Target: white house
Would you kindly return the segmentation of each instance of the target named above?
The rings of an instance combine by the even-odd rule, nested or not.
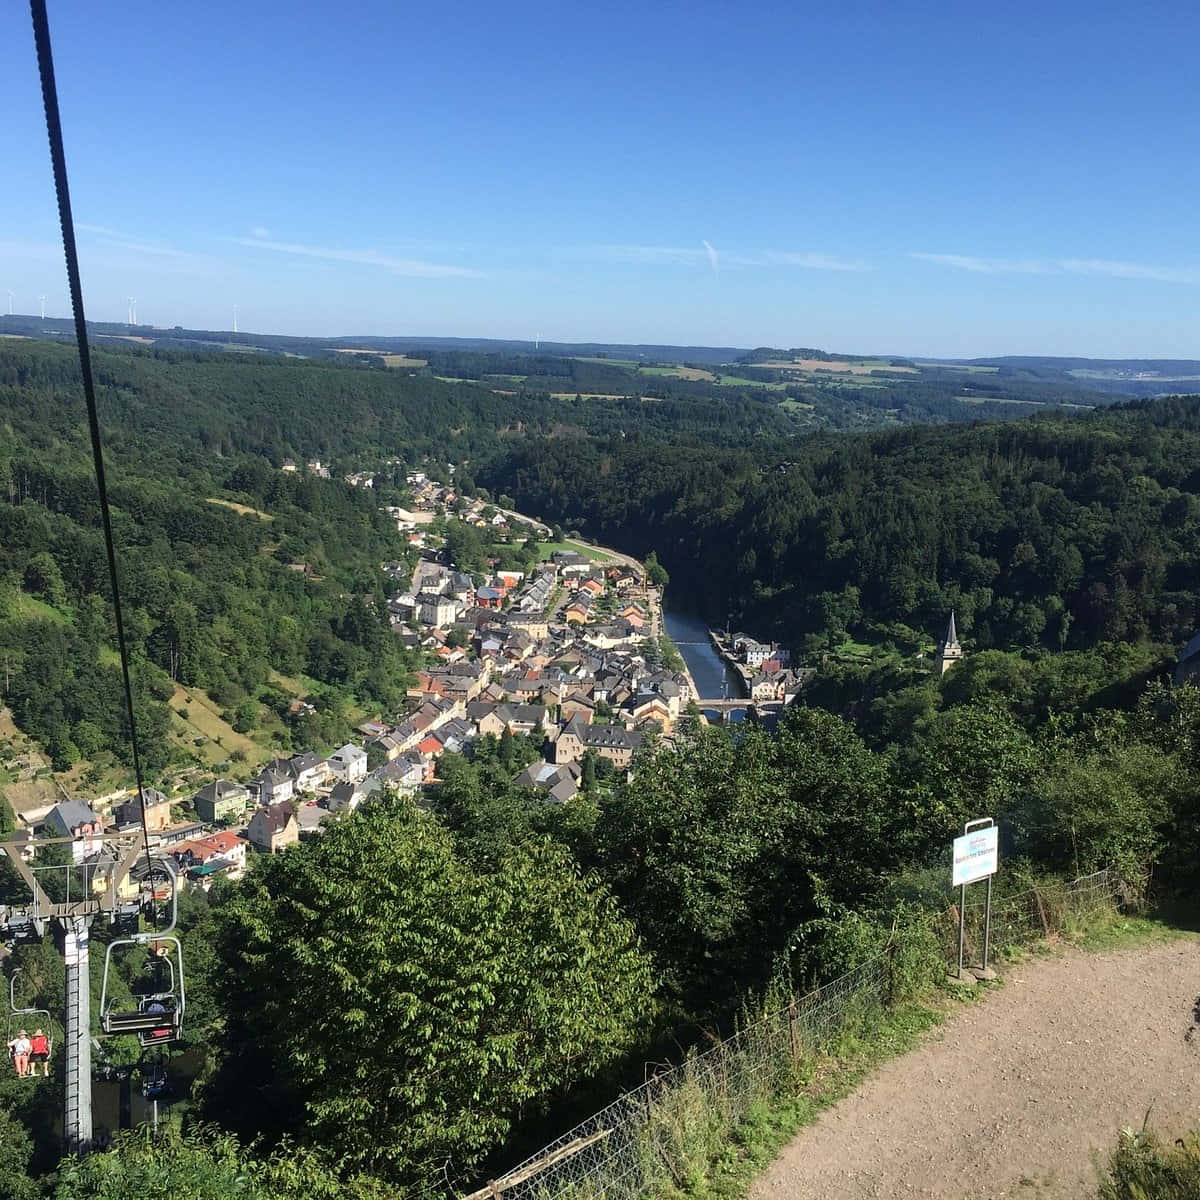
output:
[[[327,762],[329,773],[339,781],[355,783],[365,779],[368,771],[368,761],[366,751],[358,746],[349,743],[344,745],[330,756]]]
[[[265,806],[291,799],[295,791],[295,780],[287,771],[269,767],[261,772],[251,783],[258,783],[258,803]]]
[[[421,592],[417,598],[419,605],[419,616],[422,623],[436,627],[448,626],[453,623],[457,614],[458,606],[455,598],[428,592]]]
[[[295,755],[287,761],[286,768],[295,780],[295,791],[312,792],[325,783],[328,772],[326,761],[313,752],[309,751]]]

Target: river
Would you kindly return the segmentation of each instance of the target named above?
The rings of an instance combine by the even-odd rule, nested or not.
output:
[[[704,623],[695,617],[672,611],[664,607],[663,616],[666,631],[686,662],[700,694],[698,705],[703,709],[703,699],[735,699],[744,695],[741,677],[721,659],[713,646]]]

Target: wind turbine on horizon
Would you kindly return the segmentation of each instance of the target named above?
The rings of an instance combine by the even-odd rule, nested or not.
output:
[[[46,298],[45,295],[39,296],[40,306],[41,319],[45,320],[45,302]]]
[[[128,297],[128,323],[131,327],[136,325],[136,301],[134,297]]]
[[[233,307],[233,333],[236,334],[239,332],[238,327],[238,319],[239,305],[235,304]]]
[[[12,290],[8,290],[8,315],[13,315],[13,305],[15,294]]]

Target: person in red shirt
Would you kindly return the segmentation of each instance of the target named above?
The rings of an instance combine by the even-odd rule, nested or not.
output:
[[[49,1040],[41,1029],[37,1029],[30,1041],[30,1074],[36,1076],[38,1063],[43,1065],[43,1077],[48,1077],[49,1071],[50,1047]]]

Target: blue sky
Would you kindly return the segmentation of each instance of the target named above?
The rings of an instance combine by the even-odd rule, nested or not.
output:
[[[204,6],[51,0],[51,22],[89,317],[123,321],[133,295],[140,323],[230,329],[236,303],[242,329],[320,335],[359,333],[784,346],[948,356],[1012,353],[1200,357],[1200,102],[1194,80],[1200,9],[1190,3],[1008,3],[672,4],[289,3],[212,0]],[[28,12],[15,3],[0,6],[5,182],[0,191],[0,305],[67,316],[68,306]]]

